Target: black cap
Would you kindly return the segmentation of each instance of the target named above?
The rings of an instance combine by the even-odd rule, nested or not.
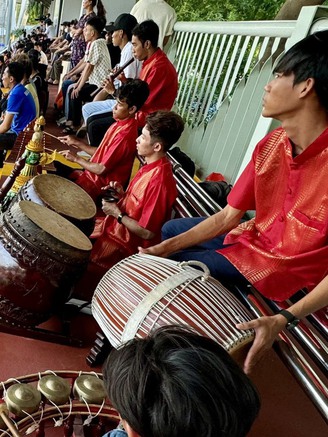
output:
[[[137,20],[136,19],[133,15],[127,13],[123,13],[117,17],[113,25],[114,29],[112,30],[122,30],[127,33],[131,33],[133,28],[138,24]]]
[[[111,32],[115,31],[114,23],[113,22],[109,22],[111,23],[108,23],[105,27],[106,32]]]

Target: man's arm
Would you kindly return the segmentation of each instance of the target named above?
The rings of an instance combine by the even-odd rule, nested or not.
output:
[[[62,155],[68,160],[76,163],[86,170],[90,171],[90,172],[99,176],[105,173],[107,169],[106,168],[103,164],[94,162],[87,161],[87,160],[79,156],[73,151],[69,150],[64,150],[66,151],[61,151],[60,154]]]
[[[83,71],[84,67],[86,63],[84,60],[85,59],[81,59],[78,64],[65,75],[65,79],[69,79],[70,78],[76,74],[78,74]]]
[[[121,219],[121,224],[127,228],[130,232],[145,240],[149,240],[155,237],[155,234],[149,230],[146,229],[139,225],[137,221],[126,215],[123,215]],[[117,219],[122,212],[118,207],[116,203],[108,202],[104,200],[102,202],[102,209],[106,215],[110,215]]]
[[[262,359],[265,354],[271,347],[278,335],[285,327],[287,322],[285,317],[280,314],[276,314],[278,315],[261,317],[248,322],[236,325],[238,329],[255,329],[255,339],[252,346],[247,355],[244,365],[244,369],[246,373],[250,373],[254,366]],[[328,305],[328,275],[308,294],[297,302],[288,308],[288,311],[293,314],[296,318],[301,319],[314,312]]]
[[[186,232],[164,241],[159,244],[146,249],[139,248],[140,252],[159,256],[166,257],[172,253],[203,243],[229,231],[239,224],[240,220],[245,212],[227,205],[223,210],[208,218]]]
[[[6,113],[3,121],[0,125],[0,134],[6,133],[9,129],[10,131],[11,126],[14,116],[14,114],[8,113]]]
[[[94,65],[91,64],[87,62],[83,70],[82,74],[80,78],[76,84],[71,94],[71,97],[74,98],[78,96],[79,92],[87,81],[90,75],[94,68]]]

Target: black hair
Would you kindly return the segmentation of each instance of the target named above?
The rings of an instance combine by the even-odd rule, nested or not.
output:
[[[97,9],[97,17],[102,18],[104,21],[104,26],[106,23],[106,11],[103,4],[101,0],[92,0],[92,5],[93,9],[96,5]]]
[[[23,65],[25,74],[28,79],[31,76],[32,72],[32,63],[29,57],[26,53],[22,53],[14,56],[14,61],[19,63]]]
[[[282,73],[287,76],[294,73],[294,85],[295,85],[309,78],[314,78],[314,89],[322,106],[328,111],[328,31],[323,31],[312,34],[303,39],[290,48],[279,61],[274,69],[274,72]]]
[[[160,142],[163,146],[165,152],[169,150],[179,139],[184,129],[184,122],[180,115],[172,111],[162,111],[157,111],[150,114],[146,117],[146,127],[149,131],[152,140]]]
[[[90,25],[100,36],[104,28],[105,24],[103,19],[99,17],[92,17],[87,21],[85,25]]]
[[[157,24],[152,20],[147,20],[138,24],[134,27],[132,31],[132,35],[136,36],[141,41],[143,45],[147,40],[151,42],[152,47],[157,48],[158,44],[159,34],[159,28]]]
[[[12,76],[14,79],[16,83],[20,83],[22,80],[25,74],[24,67],[20,62],[12,62],[7,65],[9,76]]]
[[[149,88],[148,83],[140,79],[129,79],[117,90],[116,95],[119,100],[124,101],[128,104],[128,107],[136,106],[138,111],[146,101],[149,95]]]
[[[259,411],[260,401],[256,390],[249,379],[223,348],[219,344],[184,327],[167,326],[157,330],[145,339],[133,339],[118,350],[112,350],[103,368],[104,379],[110,400],[121,416],[141,437],[198,437],[202,436],[215,437],[244,437],[250,429]]]
[[[31,60],[32,64],[34,70],[38,70],[38,66],[41,56],[40,52],[35,49],[30,49],[28,53],[29,59]]]

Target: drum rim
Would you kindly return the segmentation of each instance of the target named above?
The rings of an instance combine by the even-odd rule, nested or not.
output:
[[[70,180],[57,175],[51,174],[39,174],[34,177],[26,183],[25,189],[31,185],[40,199],[49,209],[53,210],[59,214],[77,220],[89,220],[93,219],[96,214],[97,210],[95,203],[91,197],[84,189],[74,182]],[[44,182],[38,182],[42,180],[42,179],[47,180],[55,179],[60,180],[68,186],[72,187],[75,191],[79,193],[84,197],[83,202],[89,202],[88,208],[90,208],[90,213],[79,217],[66,210],[64,211],[59,208],[54,209],[53,205],[49,202],[50,199],[45,197],[42,189],[40,192],[40,188]],[[86,213],[86,209],[83,208],[82,211]]]

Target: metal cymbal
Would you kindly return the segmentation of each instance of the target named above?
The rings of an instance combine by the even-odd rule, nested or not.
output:
[[[89,403],[101,404],[106,397],[106,394],[104,386],[103,381],[97,377],[93,375],[81,375],[76,379],[74,383],[73,392],[75,397],[80,400],[84,400]]]
[[[38,389],[45,398],[49,400],[58,405],[61,405],[67,403],[70,397],[71,387],[68,381],[56,375],[50,374],[52,375],[47,375],[42,377],[38,382]]]
[[[33,386],[29,384],[18,383],[13,385],[8,388],[6,393],[5,402],[10,412],[14,413],[18,416],[24,416],[24,411],[30,414],[37,411],[39,408],[41,400],[41,395],[39,391]]]

